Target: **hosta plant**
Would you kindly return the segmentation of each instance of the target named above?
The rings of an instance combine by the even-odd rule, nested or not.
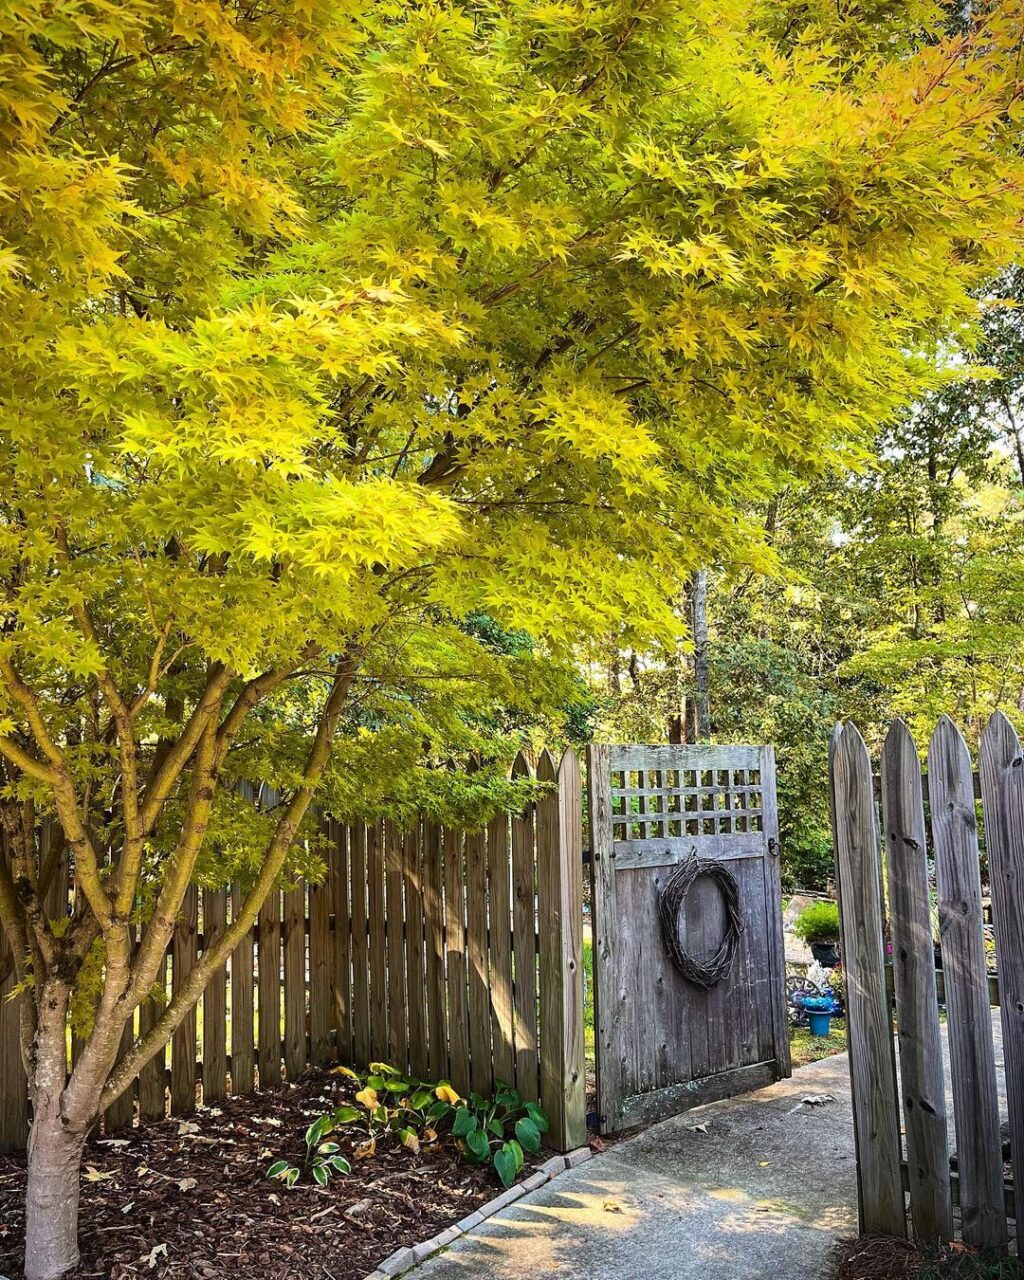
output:
[[[509,1086],[499,1083],[495,1096],[487,1100],[476,1093],[471,1094],[469,1100],[456,1108],[452,1125],[452,1134],[458,1140],[460,1152],[473,1163],[490,1163],[506,1188],[512,1185],[523,1168],[524,1152],[535,1153],[539,1151],[543,1134],[548,1128],[548,1121],[541,1107],[536,1102],[524,1102],[518,1092]]]
[[[463,1101],[446,1081],[430,1084],[404,1076],[396,1069],[384,1063],[371,1063],[369,1072],[361,1075],[344,1067],[336,1068],[337,1072],[352,1081],[355,1088],[353,1103],[344,1102],[311,1123],[305,1134],[307,1153],[305,1167],[320,1186],[326,1186],[333,1175],[351,1173],[351,1161],[372,1158],[382,1140],[391,1136],[414,1155],[438,1141],[438,1125],[450,1116],[454,1105]],[[281,1181],[288,1187],[294,1186],[302,1175],[302,1169],[280,1158],[269,1167],[267,1176]]]
[[[344,1066],[335,1069],[353,1084],[352,1102],[347,1100],[314,1121],[305,1132],[307,1154],[304,1166],[317,1184],[326,1187],[333,1176],[351,1172],[352,1162],[373,1158],[382,1143],[393,1139],[414,1156],[451,1136],[463,1158],[473,1164],[490,1164],[505,1188],[512,1185],[522,1170],[526,1153],[537,1153],[549,1124],[542,1109],[536,1102],[524,1102],[516,1090],[499,1082],[494,1098],[487,1099],[474,1092],[464,1100],[446,1080],[431,1084],[405,1075],[385,1063],[371,1063],[369,1073],[359,1074]],[[271,1165],[266,1175],[293,1188],[302,1176],[303,1169],[281,1158]]]
[[[333,1176],[338,1174],[345,1175],[351,1171],[351,1164],[340,1152],[340,1144],[325,1139],[332,1127],[328,1122],[331,1117],[321,1117],[308,1127],[305,1134],[306,1154],[304,1166],[319,1186],[326,1187]],[[295,1185],[301,1176],[303,1170],[283,1159],[274,1162],[267,1171],[267,1177],[282,1181],[289,1188]]]

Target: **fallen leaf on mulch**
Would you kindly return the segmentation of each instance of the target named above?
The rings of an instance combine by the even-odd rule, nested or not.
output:
[[[377,1153],[322,1190],[304,1180],[288,1192],[266,1178],[267,1152],[300,1165],[305,1155],[303,1110],[319,1115],[351,1096],[351,1082],[344,1075],[310,1071],[297,1085],[226,1100],[185,1120],[173,1118],[122,1132],[113,1145],[90,1141],[81,1191],[81,1266],[66,1280],[279,1280],[360,1280],[394,1250],[420,1242],[458,1221],[501,1190],[486,1168],[463,1165],[450,1142],[417,1155],[394,1144],[378,1144]],[[21,1272],[24,1223],[25,1156],[0,1154],[0,1275],[17,1276]]]

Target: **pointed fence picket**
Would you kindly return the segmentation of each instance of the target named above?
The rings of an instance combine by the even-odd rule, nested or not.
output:
[[[865,1232],[903,1236],[906,1232],[900,1161],[900,1134],[891,1020],[885,986],[879,844],[874,804],[870,759],[863,739],[853,725],[845,727],[832,759],[832,781],[836,819],[836,852],[841,899],[850,1057],[854,1067],[854,1120],[857,1137],[859,1192],[862,1227]]]
[[[428,1080],[448,1079],[459,1092],[491,1094],[499,1082],[515,1085],[526,1099],[541,1099],[550,1116],[549,1143],[562,1151],[586,1141],[582,955],[582,805],[579,762],[570,750],[558,761],[543,753],[538,776],[548,789],[522,813],[498,816],[478,831],[444,828],[430,821],[325,823],[321,847],[327,871],[322,884],[291,883],[270,893],[250,934],[242,940],[173,1036],[171,1046],[145,1066],[138,1081],[104,1115],[108,1130],[192,1112],[200,1090],[204,1103],[297,1078],[308,1066],[340,1061],[360,1068],[380,1059]],[[241,908],[245,888],[188,889],[167,960],[168,994],[188,976],[199,957]],[[29,1124],[17,1001],[0,1001],[0,1151],[24,1147]],[[161,1001],[154,997],[141,1005],[133,1032],[145,1032],[161,1014]],[[54,916],[67,913],[67,858],[51,893]],[[512,769],[516,777],[532,777],[530,762],[521,754]],[[0,933],[0,975],[7,974],[5,944]],[[14,983],[5,975],[1,998]]]
[[[955,1230],[953,1207],[958,1204],[960,1232],[969,1245],[1005,1251],[1015,1206],[1014,1185],[1004,1181],[997,1080],[990,1005],[1000,1004],[1015,1184],[1024,1160],[1024,1048],[1024,755],[1013,727],[998,713],[982,731],[980,780],[996,940],[997,982],[987,973],[975,785],[968,748],[949,718],[940,719],[928,747],[926,823],[925,780],[917,750],[906,725],[896,721],[885,738],[880,768],[881,829],[879,833],[869,753],[855,725],[838,726],[830,745],[831,797],[836,849],[862,1231],[906,1235],[905,1191],[916,1237],[926,1241],[950,1240]],[[945,998],[957,1159],[951,1173],[938,999]],[[942,966],[936,973],[928,856],[933,858]],[[891,937],[893,1010],[885,966],[886,906]],[[894,1078],[894,1014],[902,1092]]]
[[[928,750],[928,785],[936,872],[938,915],[943,959],[959,1180],[959,1193],[963,1238],[969,1245],[1005,1249],[1007,1241],[997,1086],[984,941],[981,879],[972,769],[968,749],[958,729],[944,716],[934,730]]]
[[[1024,756],[1017,733],[1003,714],[995,713],[981,736],[981,768],[983,803],[1000,992],[1005,1081],[1008,1104],[1011,1155],[1015,1188],[1022,1184],[1024,1172]]]

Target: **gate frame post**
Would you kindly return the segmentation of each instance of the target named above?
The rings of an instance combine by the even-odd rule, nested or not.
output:
[[[537,801],[537,869],[540,997],[540,1099],[550,1125],[545,1141],[561,1152],[584,1145],[587,1139],[582,934],[582,788],[580,768],[575,752],[567,747],[558,766],[546,750],[539,759],[536,774],[538,781],[557,784]]]

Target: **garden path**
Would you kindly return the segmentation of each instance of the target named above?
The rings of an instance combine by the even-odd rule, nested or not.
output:
[[[797,1070],[791,1080],[672,1118],[619,1143],[502,1211],[410,1274],[417,1280],[509,1280],[513,1277],[574,1277],[585,1280],[748,1280],[758,1277],[813,1280],[822,1275],[836,1237],[856,1230],[856,1173],[847,1058],[843,1054]]]

